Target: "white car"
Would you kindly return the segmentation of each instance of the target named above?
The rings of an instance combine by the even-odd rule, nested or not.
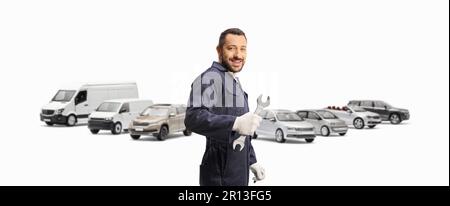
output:
[[[298,138],[305,139],[305,141],[309,143],[314,141],[315,137],[315,133],[313,125],[307,122],[294,112],[289,110],[264,110],[259,114],[262,118],[262,120],[259,127],[257,129],[254,138],[257,138],[258,135],[265,135],[275,137],[276,141],[281,143],[285,142],[286,138]]]
[[[347,125],[352,125],[357,129],[363,129],[366,125],[370,128],[374,128],[376,125],[381,123],[381,119],[379,115],[375,113],[367,111],[359,107],[353,106],[346,106],[340,107],[330,106],[326,109],[336,115],[339,119],[341,119],[345,121]]]
[[[146,108],[154,104],[151,100],[127,99],[117,99],[115,100],[109,100],[102,103],[94,112],[89,115],[88,122],[88,127],[92,134],[97,134],[101,130],[110,130],[114,134],[120,134],[123,129],[127,130],[130,123],[134,119]]]

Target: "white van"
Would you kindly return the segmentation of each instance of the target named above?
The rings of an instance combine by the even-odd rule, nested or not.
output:
[[[118,99],[114,100],[108,100],[104,102],[93,112],[89,115],[88,122],[88,127],[92,134],[97,134],[101,130],[110,130],[114,134],[120,134],[123,128],[127,131],[129,125],[132,120],[139,116],[142,111],[154,103],[150,100],[128,99]]]
[[[60,124],[65,124],[69,126],[73,126],[81,120],[85,121],[90,113],[96,109],[103,101],[112,99],[129,98],[139,98],[137,86],[135,82],[131,82],[129,83],[116,83],[94,84],[86,84],[60,89],[49,103],[42,108],[40,116],[40,120],[45,122],[47,125]]]

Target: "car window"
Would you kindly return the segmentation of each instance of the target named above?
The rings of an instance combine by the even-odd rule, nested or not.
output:
[[[96,110],[96,111],[103,112],[118,112],[119,106],[120,108],[120,103],[114,102],[103,102],[103,103],[99,105],[99,106]]]
[[[52,101],[56,101],[67,102],[71,100],[76,91],[74,90],[59,90],[52,100]]]
[[[297,113],[300,117],[305,118],[307,117],[307,112],[305,111],[301,111]]]
[[[354,105],[359,106],[360,105],[360,101],[351,101],[347,104],[350,105]]]
[[[319,117],[316,113],[312,112],[308,112],[308,117],[306,118],[311,119],[319,119]]]
[[[77,105],[81,103],[86,101],[87,99],[87,92],[85,89],[84,91],[80,91],[77,95],[75,99],[75,105]]]
[[[167,108],[155,107],[151,106],[147,108],[141,113],[141,116],[160,116],[164,117],[169,114],[168,113],[169,109]]]
[[[371,101],[362,101],[360,106],[365,107],[373,107],[373,105]]]
[[[384,102],[377,101],[374,103],[374,107],[382,108],[386,107],[385,106]]]
[[[293,112],[277,112],[276,116],[279,121],[303,121],[303,119],[297,114]]]
[[[130,112],[129,103],[124,103],[119,111],[120,111],[120,113]]]
[[[338,117],[332,113],[328,111],[323,110],[320,110],[316,112],[321,115],[324,119],[337,119]],[[347,110],[345,109],[344,109],[345,111]],[[346,108],[348,107],[343,107]]]

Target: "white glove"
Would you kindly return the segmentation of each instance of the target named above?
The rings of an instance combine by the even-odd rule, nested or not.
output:
[[[234,123],[233,128],[232,130],[237,132],[241,135],[253,135],[262,120],[262,118],[256,114],[248,112],[248,113],[245,114],[241,116],[237,117]]]
[[[265,177],[265,172],[264,168],[259,165],[258,163],[255,163],[250,166],[250,169],[252,173],[253,173],[255,177],[253,177],[254,182],[263,180]]]

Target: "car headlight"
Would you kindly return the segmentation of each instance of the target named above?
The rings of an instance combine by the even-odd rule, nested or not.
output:
[[[56,114],[62,114],[64,110],[64,109],[65,108],[56,110]]]
[[[113,119],[113,117],[106,117],[105,120],[108,121],[112,121]]]
[[[333,122],[329,124],[331,125],[329,126],[336,126],[337,124]]]
[[[296,130],[296,128],[294,127],[287,127],[287,130]]]

